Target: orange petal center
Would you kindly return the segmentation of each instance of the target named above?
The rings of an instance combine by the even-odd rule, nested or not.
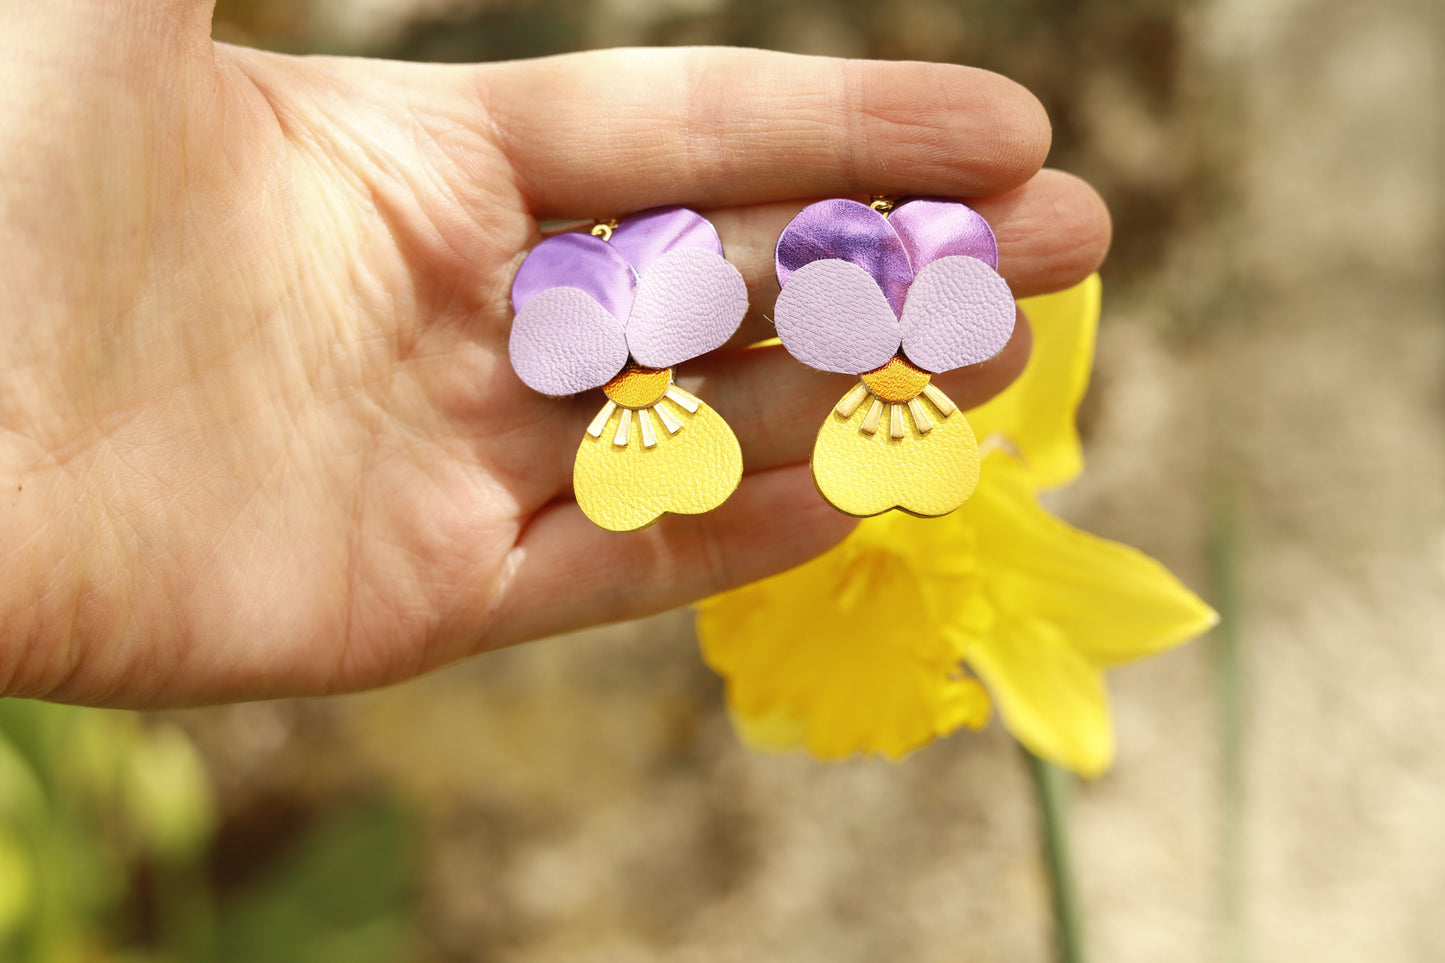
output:
[[[618,405],[629,408],[644,408],[654,404],[661,399],[672,382],[673,368],[655,369],[647,368],[630,361],[626,367],[602,387],[607,397]]]
[[[914,366],[899,353],[882,366],[862,375],[861,379],[871,392],[882,401],[893,403],[904,403],[918,396],[930,382],[932,376]]]

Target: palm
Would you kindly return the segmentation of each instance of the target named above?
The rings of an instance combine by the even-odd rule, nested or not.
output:
[[[2,361],[24,388],[0,397],[0,464],[19,478],[0,562],[16,589],[0,639],[51,642],[11,659],[11,690],[74,700],[145,704],[351,689],[404,677],[472,652],[572,627],[656,610],[803,561],[848,529],[813,493],[805,464],[812,432],[840,385],[771,352],[723,352],[685,367],[740,436],[750,474],[732,501],[710,516],[670,519],[625,537],[593,530],[569,499],[570,459],[596,399],[557,400],[529,392],[509,370],[507,284],[545,219],[613,215],[660,203],[688,203],[714,219],[764,309],[770,239],[808,194],[878,190],[976,194],[1026,180],[1037,149],[1001,170],[898,170],[882,155],[857,169],[798,173],[808,158],[729,156],[756,118],[699,120],[684,143],[657,145],[674,104],[658,77],[760,69],[829,79],[837,64],[758,55],[727,68],[730,53],[605,55],[479,69],[290,59],[197,42],[192,52],[126,65],[131,84],[76,83],[45,150],[26,150],[7,159],[31,177],[0,248],[52,261],[35,291],[19,273],[9,289],[45,306],[37,321],[7,309],[13,335]],[[1063,178],[1044,178],[996,203],[1007,268],[1009,217],[1026,226],[1031,206],[1073,203],[1088,244],[1044,234],[1014,246],[1016,292],[1058,285],[1093,267],[1108,229],[1084,187]],[[612,119],[583,101],[588,71],[617,83]],[[958,383],[963,399],[995,389],[1018,358]],[[81,233],[57,209],[75,210],[95,228]],[[693,119],[711,96],[703,89],[688,101]],[[743,336],[766,334],[756,318]]]

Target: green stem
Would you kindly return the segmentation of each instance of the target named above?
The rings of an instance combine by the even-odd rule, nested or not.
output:
[[[1062,963],[1085,963],[1083,919],[1072,867],[1068,823],[1068,810],[1072,784],[1071,775],[1028,752],[1040,813],[1044,852],[1048,870],[1054,915],[1058,960]]]

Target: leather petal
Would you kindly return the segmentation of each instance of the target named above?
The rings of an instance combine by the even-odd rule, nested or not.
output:
[[[614,230],[608,243],[629,262],[638,276],[645,274],[657,259],[671,251],[686,249],[702,250],[721,256],[723,248],[715,227],[706,219],[691,209],[673,206],[649,209],[629,216]]]
[[[905,202],[896,207],[888,217],[888,222],[899,236],[916,271],[945,256],[960,255],[977,258],[996,270],[998,266],[998,250],[996,238],[988,222],[977,212],[967,205],[956,201],[924,198]]]
[[[937,373],[984,361],[1000,351],[1012,335],[1017,311],[1010,289],[1002,277],[977,258],[957,255],[947,256],[924,267],[911,285],[901,320],[903,349],[909,360],[924,370]]]
[[[538,392],[556,396],[568,395],[603,385],[626,365],[628,350],[622,323],[600,306],[590,293],[574,287],[558,286],[541,291],[530,297],[513,320],[509,344],[509,351],[513,367],[523,382]]]
[[[883,215],[863,203],[841,198],[818,202],[808,206],[791,221],[781,234],[774,254],[779,285],[786,287],[792,274],[808,263],[820,260],[843,260],[856,265],[869,275],[883,292],[895,315],[901,313],[907,288],[913,276],[913,270],[902,241]]]
[[[779,338],[794,357],[813,368],[843,373],[860,374],[884,364],[897,352],[900,342],[900,327],[886,298],[874,280],[863,268],[842,259],[815,260],[792,272],[777,300],[774,319]]]
[[[640,279],[626,330],[627,343],[634,359],[644,366],[656,368],[670,367],[722,346],[738,328],[748,306],[747,287],[739,271],[717,254],[697,248],[675,249],[658,257]]]
[[[534,296],[549,289],[564,286],[584,291],[620,322],[626,319],[630,309],[635,285],[635,274],[627,259],[607,242],[588,234],[572,232],[556,235],[540,242],[528,255],[521,266],[512,286],[513,311],[518,314]]]

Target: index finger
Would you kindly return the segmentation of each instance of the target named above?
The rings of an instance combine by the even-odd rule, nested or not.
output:
[[[933,194],[968,197],[1000,193],[1023,183],[1041,168],[1050,144],[1050,126],[1042,106],[1024,87],[994,73],[958,65],[850,60],[727,48],[673,48],[600,51],[473,68],[493,134],[513,167],[517,185],[537,218],[604,217],[659,205],[719,206],[841,194]]]

